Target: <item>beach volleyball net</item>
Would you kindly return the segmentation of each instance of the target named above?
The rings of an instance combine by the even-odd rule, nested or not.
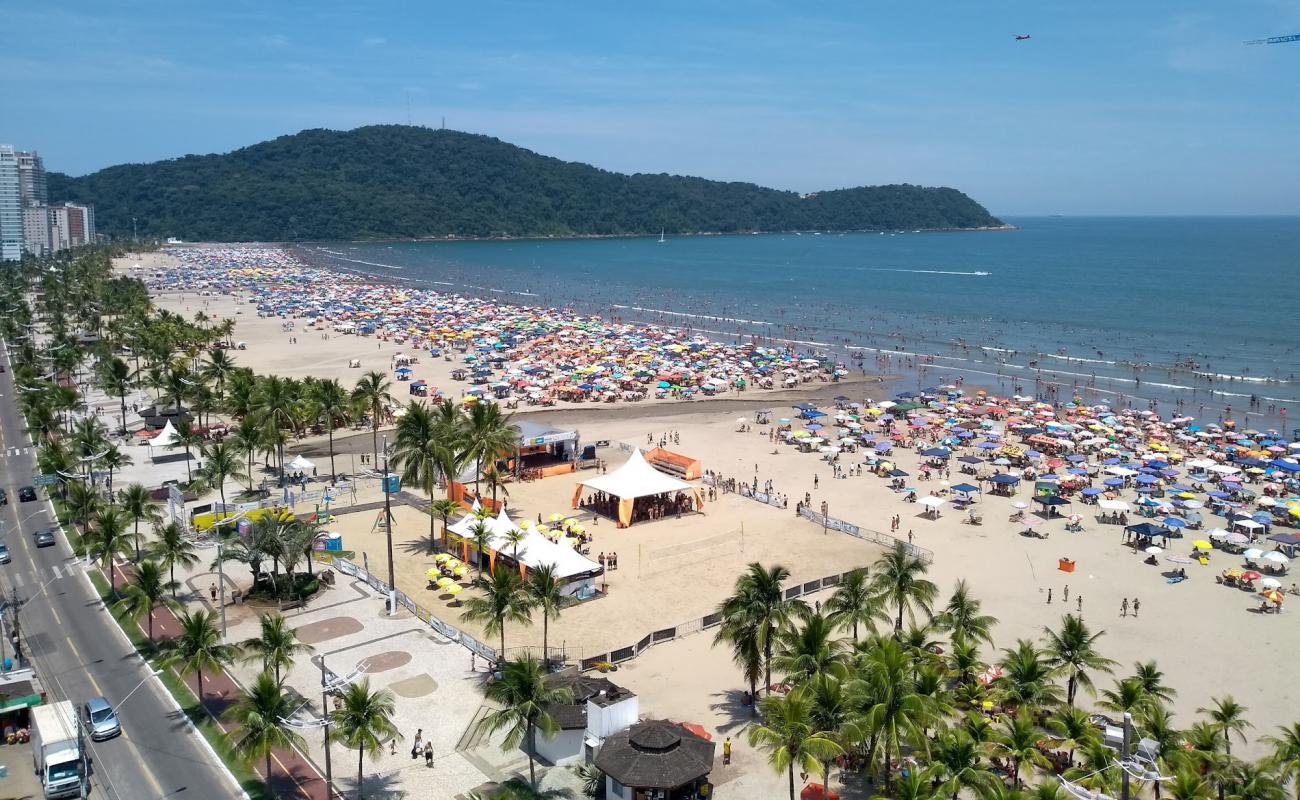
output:
[[[654,547],[643,545],[638,546],[638,576],[652,575],[674,570],[686,564],[698,562],[720,552],[744,552],[744,531],[742,527],[734,530],[728,531],[673,544]]]

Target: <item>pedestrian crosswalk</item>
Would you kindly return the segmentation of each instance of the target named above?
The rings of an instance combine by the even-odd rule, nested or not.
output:
[[[14,457],[28,454],[32,451],[32,447],[12,447],[3,449],[3,457]]]
[[[75,576],[82,569],[81,562],[77,560],[70,560],[65,562],[47,567],[36,567],[35,575],[26,575],[20,570],[6,571],[2,573],[12,587],[17,588],[29,587],[33,590],[37,589],[42,585],[66,578]]]

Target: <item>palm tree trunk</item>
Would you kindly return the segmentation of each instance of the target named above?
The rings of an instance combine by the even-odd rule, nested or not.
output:
[[[188,444],[185,447],[187,474],[187,483],[192,482],[191,465],[190,466],[191,456],[191,450]]]
[[[505,658],[504,629],[504,619],[499,620],[500,628],[500,646],[499,657],[503,659]]]
[[[549,663],[548,632],[549,622],[548,616],[544,611],[543,616],[543,662],[544,668],[548,667]]]
[[[265,776],[267,784],[270,784],[271,774],[271,751],[268,749],[265,759]]]
[[[363,769],[364,749],[360,748],[358,750],[358,767],[357,796],[359,800],[363,797]]]
[[[528,726],[528,750],[530,777],[530,784],[535,792],[537,785],[535,775],[535,729],[534,724],[530,722]]]
[[[333,440],[333,432],[334,428],[332,418],[327,426],[328,432],[328,440],[329,454],[331,465],[331,485],[334,485],[336,481],[336,474],[334,453]]]
[[[124,434],[126,431],[126,424],[125,419],[126,409],[125,398],[126,396],[124,392],[120,397],[121,399],[121,429]]]
[[[173,600],[177,600],[177,594],[178,588],[174,578],[174,562],[169,567],[169,580],[172,584],[172,588]]]
[[[767,696],[771,696],[771,636],[772,632],[769,627],[764,645],[765,685],[765,692]]]
[[[891,789],[892,773],[890,758],[890,745],[889,738],[886,737],[883,754],[884,758],[883,766],[884,770],[884,780],[885,794],[888,795]]]
[[[202,677],[202,666],[196,668],[196,695],[200,710],[204,709],[203,702]]]
[[[1067,692],[1067,701],[1069,706],[1073,707],[1077,688],[1077,679],[1072,674],[1068,681]]]
[[[788,782],[789,800],[794,800],[795,796],[794,791],[794,778],[793,761],[792,759],[788,767]]]
[[[897,638],[902,627],[904,605],[901,598],[898,603],[895,625],[895,637]]]

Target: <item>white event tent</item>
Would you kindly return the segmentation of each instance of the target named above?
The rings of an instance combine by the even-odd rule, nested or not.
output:
[[[603,567],[566,544],[554,543],[532,528],[521,528],[511,519],[503,507],[497,517],[483,520],[483,524],[492,534],[487,544],[491,563],[494,567],[498,553],[513,557],[517,551],[520,567],[535,570],[543,565],[552,567],[558,580],[565,583],[563,593],[567,595],[577,594]],[[471,512],[447,529],[467,542],[472,540],[472,532],[479,519]],[[516,544],[509,540],[510,534],[523,530],[523,538]]]
[[[634,449],[626,462],[620,467],[612,472],[579,482],[573,497],[572,506],[578,509],[584,487],[619,499],[618,512],[618,527],[629,527],[632,521],[635,499],[677,492],[692,492],[696,509],[702,508],[703,500],[699,488],[656,469],[647,462],[639,449]]]

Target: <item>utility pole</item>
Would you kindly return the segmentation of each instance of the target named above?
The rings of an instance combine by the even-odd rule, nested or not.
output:
[[[392,531],[392,519],[390,503],[389,468],[387,439],[386,435],[383,439],[383,474],[382,485],[384,497],[384,517],[387,546],[389,594],[388,607],[389,616],[394,614],[396,601],[395,572]]]
[[[1128,769],[1124,764],[1127,760],[1129,755],[1132,720],[1131,713],[1125,712],[1123,720],[1123,731],[1121,751],[1120,756],[1122,785],[1121,800],[1130,800],[1130,778]]]
[[[226,593],[224,579],[224,549],[220,531],[218,531],[217,536],[218,562],[220,602],[221,630],[222,641],[226,640],[227,632],[226,599]]]
[[[330,713],[328,691],[327,671],[323,653],[320,658],[322,697],[322,716],[324,720],[324,746],[325,776],[327,791],[327,797],[333,798],[330,734]]]

